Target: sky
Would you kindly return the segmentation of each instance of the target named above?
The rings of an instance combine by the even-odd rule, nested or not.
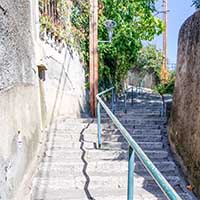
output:
[[[195,9],[195,8],[191,6],[192,4],[192,0],[168,0],[168,11],[169,9],[168,16],[168,55],[169,63],[176,63],[177,48],[178,36],[179,30],[184,21],[191,15],[194,13]],[[154,41],[152,43],[156,44],[158,47],[162,49],[162,36],[158,36],[160,37],[156,37]],[[163,9],[161,5],[162,0],[159,0],[159,4],[157,6],[158,10],[162,10]],[[161,17],[163,16],[161,15],[160,15]]]

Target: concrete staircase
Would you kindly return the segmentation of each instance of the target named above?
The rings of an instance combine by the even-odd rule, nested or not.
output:
[[[110,121],[104,112],[102,121],[103,123],[103,131],[102,135],[103,141],[102,149],[97,149],[97,123],[92,119],[65,119],[61,118],[56,121],[53,127],[48,134],[48,139],[46,143],[46,150],[32,184],[32,200],[83,200],[87,199],[104,200],[127,200],[127,173],[128,165],[127,160],[128,156],[127,151],[128,146],[121,134]],[[160,109],[161,107],[160,96],[146,93],[137,97],[132,105],[128,102],[128,114],[123,113],[123,103],[118,101],[116,115],[153,162],[184,200],[196,199],[190,192],[186,190],[186,184],[172,156],[168,143],[166,129],[166,119],[160,117]],[[135,200],[165,200],[166,198],[138,159],[136,157],[135,174]]]

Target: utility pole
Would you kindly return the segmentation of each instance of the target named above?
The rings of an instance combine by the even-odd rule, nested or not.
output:
[[[167,0],[163,0],[163,21],[165,28],[163,35],[163,60],[161,72],[161,79],[163,84],[167,84],[166,83],[168,79],[168,75],[167,62],[167,10],[168,4]]]
[[[90,86],[90,109],[92,117],[95,117],[96,115],[96,109],[97,103],[96,96],[98,93],[98,0],[90,0],[90,34],[89,38],[90,42],[90,62],[89,66],[90,70],[89,74]]]

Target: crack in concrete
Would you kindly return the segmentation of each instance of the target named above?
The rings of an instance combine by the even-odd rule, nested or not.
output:
[[[5,9],[0,5],[0,10],[4,13],[2,14],[6,15],[8,11]]]
[[[86,180],[84,188],[84,190],[88,199],[91,200],[95,200],[95,198],[93,198],[89,190],[90,178],[88,174],[87,175],[87,170],[88,164],[85,157],[86,153],[86,150],[84,148],[84,131],[89,128],[90,124],[91,124],[95,121],[93,120],[89,122],[85,128],[83,128],[80,134],[80,138],[79,140],[81,143],[80,149],[81,149],[83,153],[82,152],[81,158],[84,164],[83,169],[82,171],[84,176],[85,176]]]

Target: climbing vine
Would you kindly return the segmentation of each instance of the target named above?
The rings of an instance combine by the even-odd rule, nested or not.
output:
[[[89,1],[87,0],[78,1],[80,0],[74,0],[73,3],[71,15],[72,32],[75,42],[74,44],[80,52],[84,59],[85,65],[88,66],[89,64],[89,10],[90,8]]]
[[[40,21],[40,28],[41,32],[45,31],[50,32],[54,35],[60,39],[64,39],[67,43],[69,42],[67,33],[66,32],[68,29],[69,25],[69,21],[68,19],[70,14],[69,11],[69,7],[67,1],[61,0],[52,1],[50,0],[41,0],[39,1]]]

